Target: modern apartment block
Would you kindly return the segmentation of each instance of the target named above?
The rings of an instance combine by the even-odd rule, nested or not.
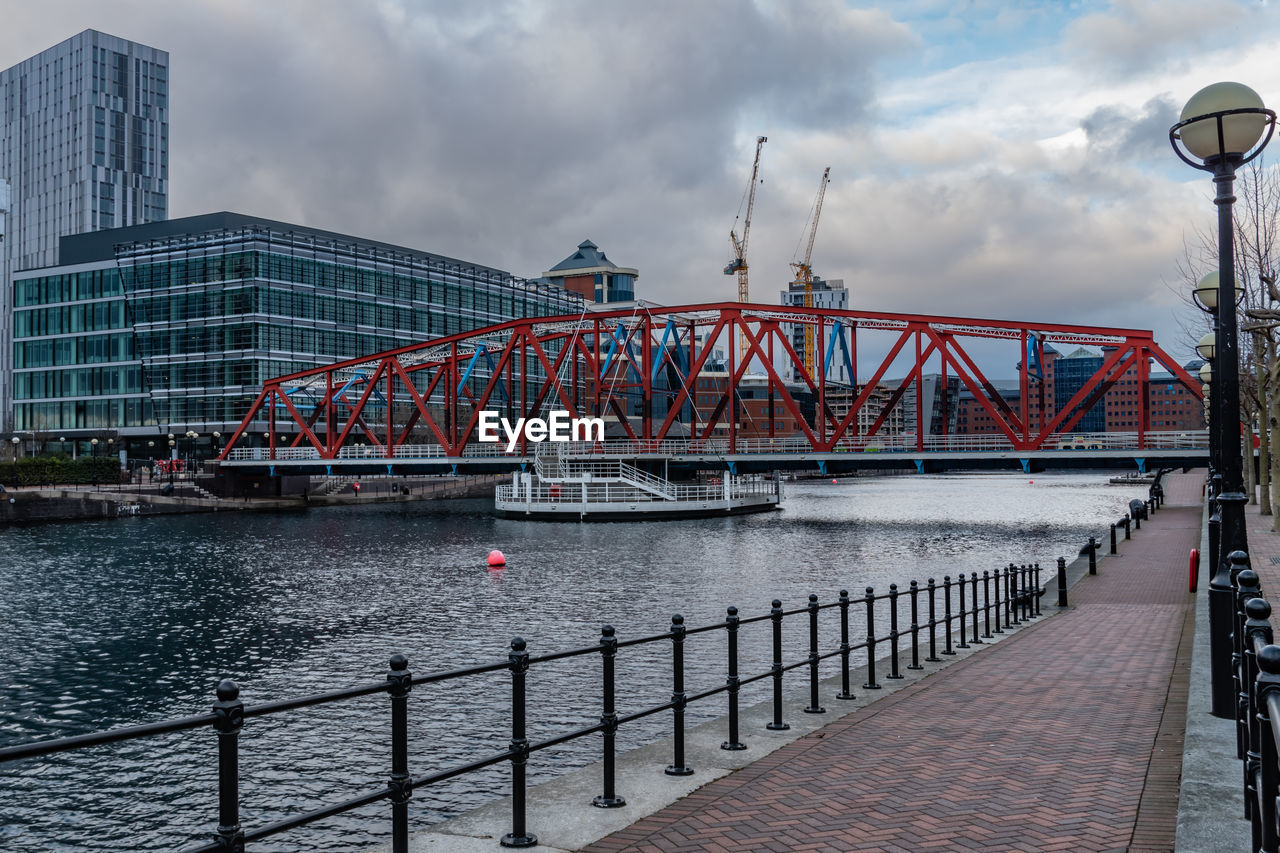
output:
[[[522,317],[582,313],[583,297],[558,287],[519,279],[502,270],[389,244],[240,214],[221,212],[62,238],[60,266],[21,272],[15,276],[15,430],[46,442],[64,437],[81,444],[107,433],[133,448],[169,434],[229,432],[239,424],[266,379]]]
[[[13,275],[19,271],[57,264],[60,236],[163,220],[168,214],[168,170],[169,58],[166,52],[90,29],[0,72],[0,182],[10,185],[10,207],[0,266],[0,401],[0,428],[12,427],[12,323]]]
[[[811,307],[819,308],[848,309],[848,292],[842,279],[826,280],[814,275],[811,282]],[[826,376],[828,382],[844,385],[853,384],[845,363],[838,355],[831,360],[830,369]],[[793,282],[788,284],[788,289],[781,292],[780,304],[788,306],[804,306],[804,286]],[[803,358],[805,347],[805,326],[801,324],[785,324],[793,349]],[[798,380],[799,376],[794,369],[788,371],[790,380]],[[842,333],[846,347],[849,339],[848,330],[844,329]],[[815,359],[825,359],[825,353],[815,353]]]

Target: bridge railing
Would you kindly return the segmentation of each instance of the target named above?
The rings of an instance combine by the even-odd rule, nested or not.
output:
[[[190,847],[188,853],[243,850],[245,845],[383,800],[389,800],[393,851],[408,851],[410,799],[415,791],[507,761],[512,774],[511,831],[500,840],[504,847],[528,847],[537,843],[526,824],[526,767],[541,752],[583,737],[600,735],[603,764],[602,793],[590,802],[605,809],[626,804],[616,784],[615,750],[618,728],[660,713],[672,713],[672,762],[664,770],[670,776],[692,775],[685,749],[685,709],[692,703],[725,697],[726,750],[744,750],[738,700],[743,686],[769,679],[772,690],[770,731],[790,728],[784,717],[784,677],[789,671],[807,671],[808,714],[823,714],[820,666],[830,660],[837,665],[841,690],[827,699],[852,700],[851,670],[865,654],[863,690],[880,690],[876,665],[887,646],[887,680],[903,679],[901,657],[910,654],[905,669],[916,670],[978,644],[1041,615],[1039,564],[1006,567],[920,584],[913,580],[906,591],[893,584],[884,593],[867,586],[864,596],[852,596],[845,590],[824,604],[812,593],[806,605],[786,610],[776,598],[767,613],[743,618],[736,607],[727,607],[725,620],[689,628],[680,614],[672,617],[668,632],[621,640],[611,625],[603,625],[597,644],[535,656],[521,637],[513,638],[504,658],[464,668],[413,675],[404,655],[392,655],[384,678],[354,687],[246,706],[234,681],[221,681],[210,712],[147,724],[0,748],[0,763],[7,777],[38,785],[43,768],[35,759],[63,752],[199,729],[216,733],[218,812],[209,816],[210,842]],[[240,811],[240,734],[252,721],[318,706],[332,706],[375,694],[387,694],[390,723],[390,762],[386,779],[367,779],[343,801],[317,805],[305,813],[251,828],[242,827]],[[409,767],[409,700],[413,687],[476,678],[503,671],[510,673],[510,741],[507,749],[416,776]],[[570,659],[600,659],[602,701],[597,714],[569,724],[578,727],[537,740],[529,737],[527,684],[531,672],[541,672],[545,663]],[[622,710],[616,704],[615,661],[630,648],[670,644],[670,700]],[[700,658],[708,658],[707,642],[694,637],[722,634],[726,651],[724,678],[711,686],[691,691],[686,686],[685,645],[698,641]],[[758,636],[758,647],[772,647],[772,657],[750,674],[740,671],[739,633],[745,626],[769,624],[769,642]],[[792,628],[790,645],[809,648],[807,656],[784,660],[784,622]],[[534,716],[535,720],[566,717],[562,706]],[[821,646],[820,637],[837,635],[840,643]],[[858,643],[850,640],[856,627],[864,630]],[[414,713],[429,714],[431,709],[414,706]]]
[[[562,456],[713,456],[791,454],[801,455],[817,453],[808,440],[802,437],[738,439],[731,447],[727,439],[616,440],[566,443]],[[912,433],[894,436],[849,437],[840,440],[832,450],[838,453],[873,453],[916,452],[921,445],[927,453],[1019,452],[1004,435],[928,436],[920,443]],[[1134,452],[1156,449],[1202,450],[1208,447],[1207,430],[1176,432],[1147,432],[1140,440],[1137,432],[1080,433],[1057,437],[1042,449],[1050,451],[1113,451]],[[440,444],[403,445],[392,448],[392,456],[388,457],[384,448],[371,445],[346,445],[339,450],[336,459],[378,462],[390,459],[501,458],[524,457],[530,452],[520,447],[508,453],[503,444],[468,444],[461,457],[450,457]],[[276,447],[273,454],[269,448],[233,448],[228,455],[230,461],[319,461],[322,454],[312,446]]]

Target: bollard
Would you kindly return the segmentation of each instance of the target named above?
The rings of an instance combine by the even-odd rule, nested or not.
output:
[[[1057,607],[1068,607],[1067,589],[1066,568],[1066,561],[1064,557],[1059,557],[1057,563],[1058,597]]]
[[[1114,523],[1110,523],[1110,554],[1115,555],[1118,553],[1117,546],[1117,535],[1116,531],[1117,525]]]
[[[1127,512],[1121,520],[1125,533],[1124,539],[1127,541],[1131,539],[1131,532],[1132,520]]]
[[[937,656],[936,645],[936,621],[935,598],[936,586],[934,578],[929,578],[927,582],[929,594],[929,604],[928,608],[929,622],[929,655],[926,659],[927,662],[939,662],[942,660]]]
[[[917,581],[913,580],[910,583],[911,633],[912,641],[912,661],[906,669],[913,670],[922,670],[919,654],[919,646],[918,601],[919,587]]]
[[[766,729],[776,731],[789,730],[790,726],[782,720],[782,678],[783,672],[781,623],[783,613],[780,600],[774,598],[770,613],[773,629],[773,662],[771,666],[771,671],[773,682],[773,720],[766,725]]]
[[[526,829],[526,782],[529,745],[526,736],[526,675],[529,665],[529,656],[526,643],[521,637],[514,637],[510,643],[509,665],[512,675],[512,732],[510,746],[513,783],[512,790],[512,832],[503,836],[499,843],[504,847],[521,848],[535,846],[538,838]]]
[[[1089,555],[1089,572],[1092,576],[1097,574],[1097,542],[1095,538],[1091,536],[1088,543]]]
[[[899,669],[899,648],[898,603],[899,591],[896,583],[890,585],[889,599],[890,603],[890,615],[891,671],[887,679],[900,679],[904,678]]]
[[[592,805],[601,808],[616,808],[626,805],[625,799],[616,794],[616,735],[618,724],[615,703],[615,667],[618,642],[613,625],[602,625],[600,644],[602,663],[602,696],[603,702],[601,718],[603,739],[603,793],[592,800]],[[736,704],[736,696],[731,688],[731,704]],[[736,719],[730,724],[736,727]]]
[[[735,751],[744,750],[748,747],[739,740],[739,705],[740,679],[738,673],[738,635],[740,619],[737,608],[731,605],[727,610],[726,626],[728,637],[728,674],[727,681],[729,700],[729,739],[721,744],[721,749]]]
[[[867,638],[866,642],[867,660],[867,670],[868,678],[867,683],[863,685],[864,689],[881,689],[881,685],[876,682],[875,661],[875,654],[874,650],[876,642],[874,626],[874,605],[875,599],[873,587],[869,586],[865,588]]]
[[[243,704],[239,699],[239,688],[232,680],[223,680],[216,688],[217,702],[213,705],[214,727],[218,734],[218,754],[219,822],[216,840],[225,851],[244,851],[244,834],[239,822],[238,805],[238,738],[244,722]]]
[[[849,641],[849,612],[850,598],[847,589],[841,589],[839,595],[839,605],[841,624],[841,643],[840,650],[842,662],[842,690],[837,699],[850,700],[855,698],[850,689],[850,677],[849,664],[851,649]]]
[[[684,713],[687,702],[687,695],[684,690],[684,658],[683,649],[686,630],[682,614],[674,614],[672,618],[671,628],[673,671],[673,690],[672,694],[673,712],[673,763],[664,769],[665,775],[680,776],[691,775],[694,771],[685,764],[685,746]]]
[[[819,663],[818,640],[818,596],[811,593],[808,598],[809,628],[809,638],[810,698],[809,706],[803,709],[803,713],[814,714],[825,713],[825,709],[819,705],[819,682],[818,669]]]
[[[1133,525],[1134,530],[1141,530],[1141,515],[1133,515],[1131,520]]]
[[[943,590],[944,598],[944,648],[943,655],[955,655],[956,653],[952,648],[952,636],[951,632],[952,622],[951,595],[951,577],[947,574],[944,578]]]
[[[408,747],[407,702],[412,686],[412,677],[407,669],[408,663],[407,658],[400,654],[393,654],[389,662],[390,670],[386,677],[391,704],[392,770],[388,785],[391,791],[393,840],[393,853],[408,853],[409,841],[408,803],[412,790],[411,776],[408,772]]]
[[[982,577],[983,582],[984,618],[984,629],[983,638],[993,638],[990,617],[991,609],[989,575],[989,570],[984,570]]]
[[[957,648],[962,648],[966,649],[970,647],[966,641],[966,616],[967,616],[965,591],[966,585],[965,579],[962,572],[958,579],[958,596],[960,636]]]

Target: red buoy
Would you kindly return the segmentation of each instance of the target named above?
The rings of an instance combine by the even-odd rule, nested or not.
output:
[[[831,484],[837,484],[838,480],[833,478],[831,482],[833,483]]]
[[[488,567],[495,568],[504,567],[506,563],[505,557],[501,551],[496,549],[489,552],[487,559]]]

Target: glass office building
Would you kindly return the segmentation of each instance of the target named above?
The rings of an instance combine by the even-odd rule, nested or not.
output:
[[[582,313],[582,297],[558,287],[519,279],[504,271],[429,253],[319,230],[225,212],[63,238],[60,266],[18,273],[14,289],[15,429],[77,441],[106,430],[128,439],[234,430],[268,378],[522,317]]]
[[[7,229],[0,250],[0,427],[8,428],[11,412],[13,279],[18,271],[59,264],[58,245],[61,236],[163,220],[167,217],[168,167],[169,56],[163,51],[93,30],[87,30],[0,72],[0,181],[9,184],[11,198]]]

